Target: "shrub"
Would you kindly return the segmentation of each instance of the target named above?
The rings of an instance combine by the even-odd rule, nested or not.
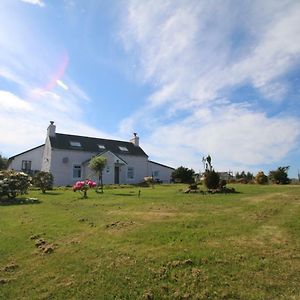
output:
[[[194,173],[195,173],[193,169],[189,169],[182,166],[172,172],[171,177],[173,182],[188,183],[193,183],[194,181]]]
[[[1,171],[0,174],[0,199],[3,197],[7,197],[11,199],[15,198],[16,197],[21,194],[25,194],[26,193],[28,188],[29,188],[31,178],[26,174],[22,172],[10,171]]]
[[[218,173],[213,170],[206,170],[204,174],[204,184],[206,185],[207,189],[217,189],[219,187],[220,177]]]
[[[87,193],[88,189],[96,187],[97,184],[93,181],[88,179],[84,181],[78,181],[74,184],[73,189],[74,192],[78,191],[83,193],[83,198],[87,198]]]
[[[264,184],[268,183],[268,177],[263,173],[265,172],[261,171],[260,172],[259,171],[255,177],[255,179],[256,183],[260,184]]]
[[[273,183],[280,184],[289,184],[291,180],[288,177],[287,170],[288,172],[289,166],[285,166],[287,167],[278,167],[278,169],[273,171],[270,171],[269,174],[269,178]]]
[[[53,175],[49,172],[39,171],[41,172],[36,173],[33,178],[33,184],[37,187],[39,187],[42,191],[44,193],[47,191],[45,190],[49,190],[53,188]]]

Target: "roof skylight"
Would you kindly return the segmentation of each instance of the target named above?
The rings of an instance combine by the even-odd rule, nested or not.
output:
[[[102,150],[106,149],[104,145],[98,144],[98,148],[101,150]]]
[[[70,141],[70,145],[73,147],[81,147],[81,143],[76,141]]]
[[[127,152],[130,151],[126,148],[128,147],[123,146],[119,146],[119,149],[122,151]]]

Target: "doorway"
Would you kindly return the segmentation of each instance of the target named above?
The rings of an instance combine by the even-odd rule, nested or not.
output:
[[[114,178],[114,182],[115,184],[119,184],[120,182],[119,183],[120,179],[120,171],[119,166],[115,166]]]

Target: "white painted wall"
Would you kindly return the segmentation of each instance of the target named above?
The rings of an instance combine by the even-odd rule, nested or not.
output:
[[[154,179],[158,179],[162,181],[164,183],[170,183],[171,177],[171,175],[174,170],[170,168],[157,164],[153,162],[149,161],[148,163],[148,167],[149,173],[148,171],[148,176],[151,176],[157,172],[158,172],[158,176],[154,176]]]
[[[124,167],[122,171],[123,181],[122,183],[127,184],[133,184],[137,183],[142,182],[147,175],[148,173],[148,159],[146,156],[142,156],[122,155],[118,155],[127,162],[127,166]],[[127,171],[128,167],[133,167],[134,169],[134,178],[132,179],[127,178]]]
[[[126,155],[121,155],[115,156],[112,152],[107,152],[102,155],[107,158],[107,164],[103,172],[103,184],[114,184],[115,176],[115,167],[116,163],[119,163],[119,184],[133,184],[141,182],[148,173],[148,162],[147,157]],[[85,178],[89,178],[93,180],[98,181],[98,179],[88,167],[89,166],[84,166],[84,170],[83,174]],[[134,167],[134,178],[130,179],[127,176],[128,167]],[[123,160],[128,164],[123,164]],[[119,160],[120,157],[122,160]]]
[[[113,184],[115,179],[115,173],[114,175],[115,169],[115,164],[118,163],[120,170],[120,184],[124,184],[124,177],[126,166],[126,164],[115,155],[109,151],[105,152],[102,156],[106,158],[107,162],[102,174],[103,178],[103,184]],[[88,167],[88,163],[84,165],[83,170],[83,177],[91,179],[97,182],[98,182],[98,175],[96,174]]]
[[[41,170],[42,162],[42,158],[43,154],[44,146],[42,146],[35,149],[28,151],[13,158],[8,167],[9,170],[13,170],[20,171],[22,170],[22,162],[23,160],[27,160],[31,161],[31,170]]]
[[[54,186],[67,185],[73,185],[78,179],[73,179],[73,165],[77,164],[80,165],[85,161],[89,159],[97,153],[72,150],[68,150],[52,149],[51,165],[50,170],[54,177]],[[67,158],[67,162],[63,162],[63,158]],[[81,179],[86,179],[83,173]]]

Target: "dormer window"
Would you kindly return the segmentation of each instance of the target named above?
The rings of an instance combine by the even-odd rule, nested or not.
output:
[[[128,152],[129,150],[128,151],[127,147],[123,146],[119,146],[119,149],[124,152]]]
[[[70,145],[73,147],[81,147],[81,143],[76,141],[70,141]]]
[[[101,150],[105,150],[106,149],[104,145],[98,144],[98,148]]]

